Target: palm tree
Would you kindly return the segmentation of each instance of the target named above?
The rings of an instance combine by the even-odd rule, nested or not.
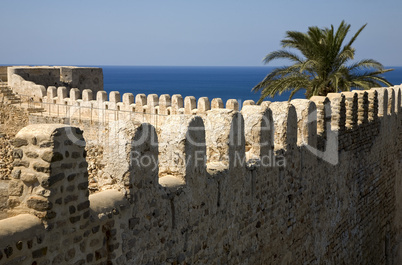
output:
[[[251,90],[258,91],[262,90],[258,103],[261,103],[265,97],[273,97],[277,94],[292,90],[289,99],[290,100],[296,92],[302,89],[306,89],[306,98],[316,95],[324,96],[329,92],[349,91],[353,88],[358,89],[367,89],[384,84],[388,86],[393,85],[380,75],[386,72],[394,70],[392,69],[385,69],[381,63],[371,59],[365,59],[354,63],[346,64],[354,58],[355,50],[352,46],[353,43],[367,24],[363,25],[346,45],[342,46],[346,36],[351,26],[342,21],[338,29],[334,32],[334,27],[321,29],[317,27],[309,27],[308,32],[306,33],[295,31],[287,31],[286,38],[280,41],[283,49],[269,53],[262,61],[266,64],[276,59],[287,59],[294,63],[290,66],[280,67],[275,69]],[[298,54],[285,49],[290,48],[298,50]]]

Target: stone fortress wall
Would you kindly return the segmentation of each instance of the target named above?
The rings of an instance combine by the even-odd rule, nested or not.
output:
[[[48,116],[79,119],[84,119],[92,121],[111,121],[131,119],[150,122],[156,125],[161,125],[167,116],[180,114],[191,115],[203,115],[209,110],[213,109],[224,108],[224,102],[219,98],[215,98],[211,101],[206,97],[202,97],[197,100],[192,96],[188,96],[184,98],[178,94],[172,96],[165,94],[159,96],[155,94],[146,95],[142,94],[133,95],[132,93],[125,93],[122,95],[117,91],[111,91],[108,96],[107,91],[99,91],[96,93],[90,89],[85,89],[81,91],[77,88],[68,89],[64,87],[49,86],[45,96],[36,99],[43,104],[36,105],[43,108]],[[236,99],[231,99],[226,102],[226,109],[239,111],[239,103]],[[251,99],[243,103],[243,105],[255,105]]]
[[[113,119],[114,120],[127,119],[128,116],[135,111],[137,120],[140,113],[144,114],[141,121],[156,122],[152,115],[158,115],[162,117],[169,115],[182,114],[192,115],[197,114],[205,114],[207,110],[218,108],[224,108],[224,102],[219,98],[215,98],[211,101],[206,97],[202,97],[197,100],[192,95],[184,98],[180,95],[176,94],[172,96],[165,94],[159,97],[155,94],[149,94],[151,95],[126,93],[122,95],[117,91],[110,92],[109,95],[103,89],[103,80],[102,69],[98,68],[69,67],[65,66],[61,67],[25,67],[20,66],[16,67],[8,67],[8,85],[18,94],[26,99],[32,99],[37,103],[42,103],[39,107],[43,107],[46,112],[47,116],[52,116],[74,118],[90,119],[92,121],[97,120],[99,116]],[[236,99],[231,99],[226,102],[226,108],[239,111],[239,103]],[[253,100],[246,100],[242,105],[254,105]],[[78,77],[89,82],[77,82]],[[69,73],[67,78],[65,73]],[[120,114],[115,114],[117,110]],[[159,124],[164,123],[158,121]]]
[[[46,94],[47,87],[52,86],[64,86],[70,88],[75,87],[79,87],[83,89],[89,89],[96,92],[103,89],[103,76],[101,68],[87,67],[57,66],[38,66],[34,67],[26,66],[11,66],[7,68],[7,80],[8,84],[16,93],[32,97],[36,100],[41,100]]]
[[[402,125],[401,86],[364,91],[330,94],[326,97],[270,103],[259,106],[247,102],[239,112],[236,107],[210,104],[204,99],[188,104],[175,95],[167,105],[169,96],[137,95],[140,101],[133,102],[134,96],[125,94],[121,103],[117,92],[111,92],[108,102],[104,92],[98,92],[95,101],[88,90],[83,90],[80,100],[72,89],[67,97],[64,88],[48,88],[48,93],[38,103],[49,107],[44,113],[30,115],[31,125],[21,130],[13,141],[14,167],[10,177],[8,207],[9,218],[0,220],[0,264],[310,264],[401,264],[402,174]],[[102,148],[103,171],[110,173],[110,178],[97,178],[98,188],[90,190],[88,143]],[[76,104],[75,109],[62,115],[59,108]],[[105,106],[96,114],[94,104]],[[33,124],[56,122],[69,124]]]

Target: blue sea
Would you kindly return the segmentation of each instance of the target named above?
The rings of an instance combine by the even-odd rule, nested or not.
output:
[[[184,96],[207,97],[211,100],[214,98],[220,98],[225,102],[229,99],[236,99],[240,102],[250,99],[257,101],[260,97],[260,92],[255,93],[250,90],[263,79],[275,67],[199,67],[177,66],[100,66],[103,68],[104,80],[104,87],[107,92],[114,91],[119,91],[121,94],[129,92],[136,94],[142,93],[147,94],[156,94],[160,95],[165,94],[180,94]],[[384,75],[392,84],[397,85],[402,84],[402,67],[393,67],[395,70]],[[284,101],[288,100],[290,92],[286,92],[273,98],[266,98],[266,100],[273,101]],[[304,91],[300,91],[292,98],[305,98]]]

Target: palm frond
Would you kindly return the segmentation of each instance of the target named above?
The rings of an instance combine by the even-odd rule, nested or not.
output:
[[[362,26],[345,45],[344,43],[351,26],[344,21],[342,21],[337,29],[332,25],[328,28],[319,28],[315,26],[309,27],[306,33],[295,31],[287,31],[285,38],[281,40],[281,44],[284,49],[269,53],[263,60],[265,64],[277,59],[285,59],[290,60],[293,64],[289,66],[280,67],[275,69],[265,77],[262,81],[252,88],[252,92],[261,91],[260,103],[266,97],[273,97],[278,94],[291,90],[290,99],[294,96],[296,92],[306,88],[306,96],[310,97],[314,95],[325,95],[330,92],[349,91],[353,88],[364,89],[368,89],[374,86],[389,85],[393,85],[381,75],[394,69],[385,69],[383,65],[377,61],[372,59],[366,59],[350,64],[349,62],[354,59],[355,51],[352,45],[367,24]]]
[[[302,62],[302,60],[297,54],[284,50],[280,50],[272,52],[265,56],[263,60],[264,64],[267,64],[271,61],[277,59],[287,59],[294,62]]]
[[[375,60],[371,59],[364,59],[354,63],[348,67],[349,69],[349,71],[360,71],[364,69],[371,69],[384,70],[384,66],[382,64]],[[392,70],[394,69],[390,69],[388,70]]]
[[[346,46],[351,46],[362,31],[367,25],[367,23],[361,27],[355,34]]]

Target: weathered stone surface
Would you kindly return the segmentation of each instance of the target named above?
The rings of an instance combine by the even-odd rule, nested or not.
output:
[[[29,152],[25,152],[25,155],[30,158],[37,158],[39,155],[37,153],[28,151]]]
[[[16,160],[15,162],[14,160],[13,166],[16,167],[27,167],[25,168],[29,167],[30,163],[29,161],[23,160]]]
[[[47,95],[50,98],[58,97],[63,99],[67,97],[67,88],[78,88],[79,92],[86,88],[95,93],[103,90],[103,74],[101,68],[85,67],[59,66],[37,66],[33,67],[25,66],[15,66],[13,67],[8,67],[8,81],[13,90],[20,94],[33,96],[33,98],[38,99]],[[54,89],[50,92],[46,93],[45,87],[50,87]],[[60,86],[57,91],[55,86]]]
[[[28,145],[28,141],[25,139],[16,138],[13,140],[12,141],[13,146],[17,148]]]
[[[50,203],[48,199],[38,196],[31,196],[27,201],[27,206],[30,208],[40,211],[50,210],[52,208],[52,204]]]
[[[247,159],[261,159],[269,154],[273,149],[273,144],[274,128],[273,123],[272,114],[270,110],[266,108],[262,108],[261,106],[249,105],[243,106],[243,107],[241,112],[244,118],[244,125],[246,145]]]
[[[55,144],[49,141],[44,141],[40,143],[40,147],[43,148],[48,148],[53,146]]]
[[[37,172],[50,173],[50,164],[44,163],[40,163],[38,162],[33,164],[33,169],[37,171]]]
[[[13,154],[14,159],[22,159],[23,157],[23,151],[20,149],[14,149]]]
[[[45,256],[47,253],[47,247],[46,247],[39,249],[32,252],[32,258],[35,259]]]
[[[11,209],[16,207],[20,205],[21,201],[19,199],[15,198],[9,198],[7,202],[8,207]]]
[[[12,172],[12,177],[15,179],[19,179],[21,175],[21,170],[19,169],[14,169]]]
[[[23,173],[21,176],[21,180],[27,183],[33,183],[37,181],[37,175],[32,173]]]
[[[62,181],[65,177],[65,174],[63,173],[59,173],[57,174],[51,175],[48,179],[48,186],[50,187],[57,183],[58,182]]]
[[[55,162],[63,160],[63,155],[61,153],[57,152],[49,151],[47,151],[43,153],[41,157],[43,160],[49,163],[51,162]]]
[[[302,123],[310,123],[312,101],[298,100],[291,103],[277,103],[243,106],[242,115],[234,110],[217,108],[210,111],[200,104],[202,118],[194,116],[195,108],[185,117],[169,117],[154,123],[156,128],[143,122],[155,120],[125,115],[113,108],[123,107],[123,102],[113,105],[108,102],[88,102],[82,104],[108,104],[110,113],[102,113],[97,109],[100,120],[69,120],[84,128],[86,140],[91,143],[86,148],[81,138],[71,140],[64,125],[49,125],[27,126],[16,138],[27,140],[27,144],[15,148],[22,150],[23,159],[29,162],[28,167],[20,166],[13,179],[17,191],[8,198],[9,215],[35,214],[37,221],[5,234],[12,226],[8,218],[0,221],[0,253],[4,253],[1,263],[64,263],[161,264],[167,263],[208,264],[399,264],[398,250],[401,239],[402,197],[401,162],[401,117],[397,115],[399,90],[380,94],[387,98],[381,100],[382,116],[378,117],[376,111],[376,93],[367,93],[367,99],[355,94],[346,94],[344,103],[341,96],[335,95],[317,100],[317,122],[323,148],[314,153],[307,148],[314,130]],[[279,167],[273,162],[268,165],[261,159],[262,145],[271,139],[263,130],[262,122],[264,115],[272,111],[276,149],[270,153],[269,160],[285,159],[286,165]],[[152,102],[144,102],[142,111],[153,115],[164,106],[169,112],[168,96],[158,102],[153,95]],[[209,163],[206,171],[205,153],[217,152],[222,156]],[[252,163],[243,159],[246,150],[255,154]],[[54,152],[48,156],[49,163],[41,161],[43,153],[50,150]],[[40,118],[57,123],[60,118],[48,117],[46,113]],[[8,245],[14,249],[13,254],[7,258],[5,251]],[[51,160],[54,153],[61,153],[62,161]],[[127,117],[139,120],[131,126],[127,126]],[[337,163],[326,160],[328,154],[338,159]],[[324,136],[336,132],[336,140]],[[88,186],[93,188],[89,197]],[[305,136],[309,141],[299,141]],[[6,156],[13,156],[11,149]],[[195,159],[197,152],[202,159]],[[118,119],[123,123],[112,123]],[[22,185],[22,192],[17,188]]]
[[[67,204],[71,202],[75,201],[79,198],[78,197],[77,195],[69,195],[64,198],[64,203]]]
[[[21,196],[21,195],[23,191],[23,187],[24,187],[22,183],[16,180],[12,180],[9,182],[8,191],[9,196]]]
[[[84,210],[88,208],[89,208],[90,202],[88,201],[81,203],[77,205],[77,210],[80,211]]]

